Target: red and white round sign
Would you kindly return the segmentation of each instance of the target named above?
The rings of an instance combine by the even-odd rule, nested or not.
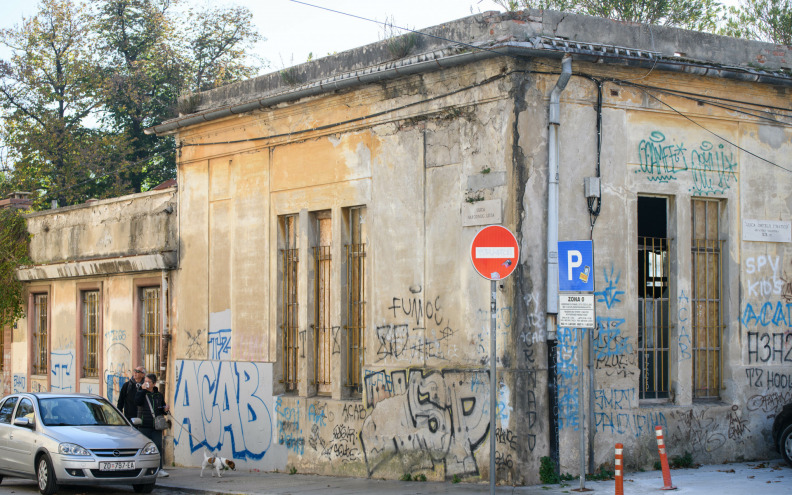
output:
[[[508,277],[516,268],[519,258],[519,247],[516,239],[512,232],[506,228],[498,225],[494,225],[483,228],[475,237],[471,245],[471,259],[474,267],[481,276],[489,280],[499,280]]]

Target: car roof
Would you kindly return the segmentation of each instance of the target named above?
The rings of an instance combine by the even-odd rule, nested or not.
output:
[[[4,400],[8,397],[16,396],[21,397],[34,397],[39,399],[50,398],[96,398],[105,399],[97,394],[75,393],[67,393],[69,394],[46,392],[21,392],[4,396],[0,401]]]

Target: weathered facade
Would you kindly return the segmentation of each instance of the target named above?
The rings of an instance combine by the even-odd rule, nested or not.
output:
[[[39,391],[96,393],[116,402],[122,384],[129,379],[132,367],[142,364],[151,372],[159,373],[166,361],[160,358],[167,353],[168,315],[168,286],[177,263],[178,237],[176,187],[105,200],[93,200],[85,204],[26,214],[31,237],[30,256],[34,264],[18,270],[18,278],[23,281],[28,300],[26,315],[4,336],[3,373],[3,392]]]
[[[790,290],[790,108],[789,47],[534,10],[517,14],[482,14],[426,30],[443,39],[419,37],[412,54],[396,53],[387,41],[188,98],[192,112],[152,129],[159,133],[176,133],[180,147],[179,170],[180,261],[168,381],[177,424],[172,433],[176,463],[199,466],[203,449],[217,450],[249,467],[392,478],[421,473],[432,479],[488,479],[490,441],[497,441],[497,478],[504,483],[536,483],[541,456],[558,457],[562,472],[579,472],[579,428],[586,428],[588,469],[611,460],[613,443],[623,442],[627,467],[650,467],[656,456],[654,426],[664,426],[670,455],[690,451],[698,463],[773,456],[768,437],[773,415],[792,394],[792,297]],[[556,221],[559,240],[594,239],[596,330],[556,327],[555,293],[546,289],[558,256],[546,247]],[[517,271],[497,289],[498,429],[489,431],[489,284],[470,267],[469,245],[481,225],[498,222],[516,233],[523,253]],[[551,162],[558,162],[558,215],[548,197]],[[601,201],[582,194],[586,177],[600,178]],[[561,101],[557,122],[547,120],[553,89]],[[584,393],[577,390],[579,373],[584,373]],[[572,56],[570,76],[561,56]]]

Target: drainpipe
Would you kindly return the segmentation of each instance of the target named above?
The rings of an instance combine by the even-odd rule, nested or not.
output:
[[[550,96],[548,134],[548,186],[547,257],[547,279],[546,283],[547,323],[546,327],[548,339],[554,340],[556,332],[555,319],[558,312],[558,213],[559,161],[559,147],[558,130],[560,126],[560,97],[570,79],[572,71],[572,57],[569,53],[562,58],[562,71]]]

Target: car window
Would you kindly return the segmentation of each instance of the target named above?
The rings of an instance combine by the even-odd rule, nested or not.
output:
[[[127,421],[107,400],[90,397],[63,397],[61,398],[52,398],[40,399],[39,403],[42,416],[42,422],[48,426],[90,426],[94,425],[111,426],[128,426]]]
[[[0,423],[9,424],[11,423],[11,418],[14,407],[18,401],[18,397],[11,397],[6,400],[0,408]]]
[[[27,418],[31,421],[33,421],[35,417],[35,413],[33,405],[31,401],[27,398],[23,398],[18,406],[15,414],[13,419],[20,418]]]

